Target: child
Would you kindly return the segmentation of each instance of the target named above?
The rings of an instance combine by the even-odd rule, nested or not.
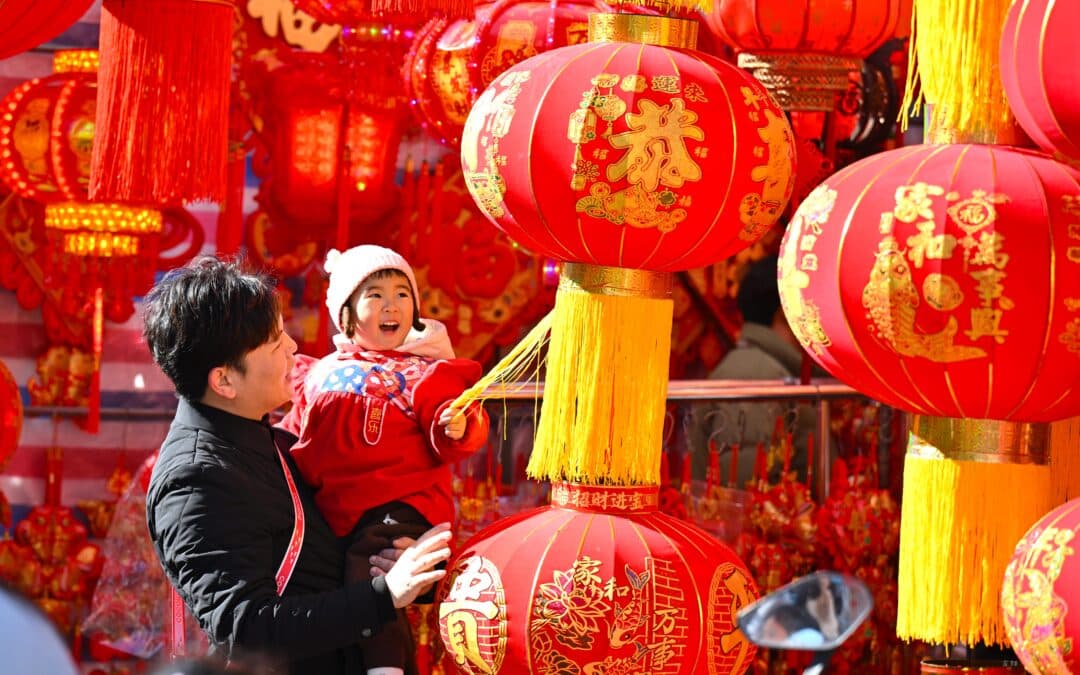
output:
[[[479,405],[457,412],[448,404],[483,375],[479,363],[455,358],[445,326],[436,321],[419,319],[415,276],[409,264],[396,251],[366,244],[342,253],[331,249],[324,266],[330,275],[326,301],[331,319],[340,332],[334,339],[337,351],[309,365],[284,426],[300,436],[291,453],[306,481],[316,489],[316,502],[337,535],[347,537],[346,583],[370,577],[369,557],[401,536],[415,537],[436,523],[454,520],[450,464],[471,454],[487,442],[488,418]],[[368,675],[402,674],[414,656],[407,622],[401,617],[362,645]]]

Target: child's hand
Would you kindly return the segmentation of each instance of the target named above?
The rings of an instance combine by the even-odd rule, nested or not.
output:
[[[465,415],[461,410],[448,406],[442,412],[438,420],[438,424],[444,427],[444,432],[446,436],[452,440],[459,440],[464,436],[466,428],[467,422]]]

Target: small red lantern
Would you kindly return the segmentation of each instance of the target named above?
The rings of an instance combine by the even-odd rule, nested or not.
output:
[[[4,362],[0,360],[0,470],[18,447],[23,421],[23,405],[18,385]]]
[[[93,3],[93,0],[6,0],[0,7],[0,60],[37,46],[59,35],[84,15]]]
[[[472,44],[475,39],[476,20],[460,19],[452,21],[442,17],[432,19],[421,29],[407,55],[403,71],[413,113],[427,132],[445,144],[456,149],[460,147],[460,137],[470,108],[476,96],[469,83],[468,62]],[[477,14],[484,12],[487,8],[477,8]]]
[[[1080,652],[1075,648],[1080,635],[1080,614],[1071,610],[1072,602],[1078,602],[1080,567],[1075,551],[1078,545],[1077,535],[1080,530],[1080,499],[1075,499],[1049,512],[1034,525],[1016,546],[1015,553],[1006,571],[1001,591],[1001,600],[1007,632],[1013,649],[1028,672],[1041,674],[1077,672],[1080,668]]]
[[[1080,7],[1073,3],[1044,0],[1032,0],[1012,3],[1003,26],[1000,47],[1000,74],[1009,105],[1017,121],[1030,138],[1044,150],[1065,161],[1080,162],[1080,94],[1073,85],[1074,73],[1073,65],[1080,53],[1073,29],[1080,17]]]
[[[780,285],[784,311],[800,341],[823,367],[875,399],[924,415],[1037,422],[1080,415],[1080,398],[1070,395],[1080,377],[1080,236],[1075,224],[1080,216],[1076,187],[1080,174],[1038,153],[1000,146],[959,144],[943,146],[920,145],[877,154],[842,169],[812,192],[797,211],[781,245]]]
[[[758,596],[752,577],[734,553],[719,541],[686,522],[658,513],[658,487],[619,488],[557,483],[552,487],[552,505],[500,520],[468,541],[448,566],[449,574],[439,589],[439,626],[443,641],[460,673],[541,673],[568,672],[599,673],[743,673],[757,652],[735,625],[735,613]]]
[[[796,0],[717,0],[705,20],[718,38],[739,52],[739,65],[753,71],[777,98],[784,109],[833,111],[836,94],[848,89],[848,73],[860,68],[859,61],[896,34],[902,17],[910,17],[911,0]]]
[[[600,42],[565,47],[541,54],[502,73],[477,101],[468,119],[462,143],[462,161],[471,194],[488,216],[513,239],[529,249],[561,260],[627,268],[669,271],[699,267],[721,259],[758,239],[778,219],[792,191],[794,150],[791,130],[783,113],[760,84],[731,64],[693,50],[614,42]]]

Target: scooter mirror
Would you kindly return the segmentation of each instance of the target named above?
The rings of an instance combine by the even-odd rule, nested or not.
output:
[[[737,623],[749,641],[759,646],[769,648],[826,652],[837,649],[869,615],[873,605],[872,595],[864,582],[852,576],[830,571],[818,571],[798,579],[772,592],[738,612]]]

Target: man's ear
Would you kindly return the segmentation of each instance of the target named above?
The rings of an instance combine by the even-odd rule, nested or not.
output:
[[[208,376],[207,385],[208,391],[212,392],[219,397],[230,400],[234,399],[237,394],[236,390],[230,380],[230,370],[225,366],[219,366],[210,370]]]

